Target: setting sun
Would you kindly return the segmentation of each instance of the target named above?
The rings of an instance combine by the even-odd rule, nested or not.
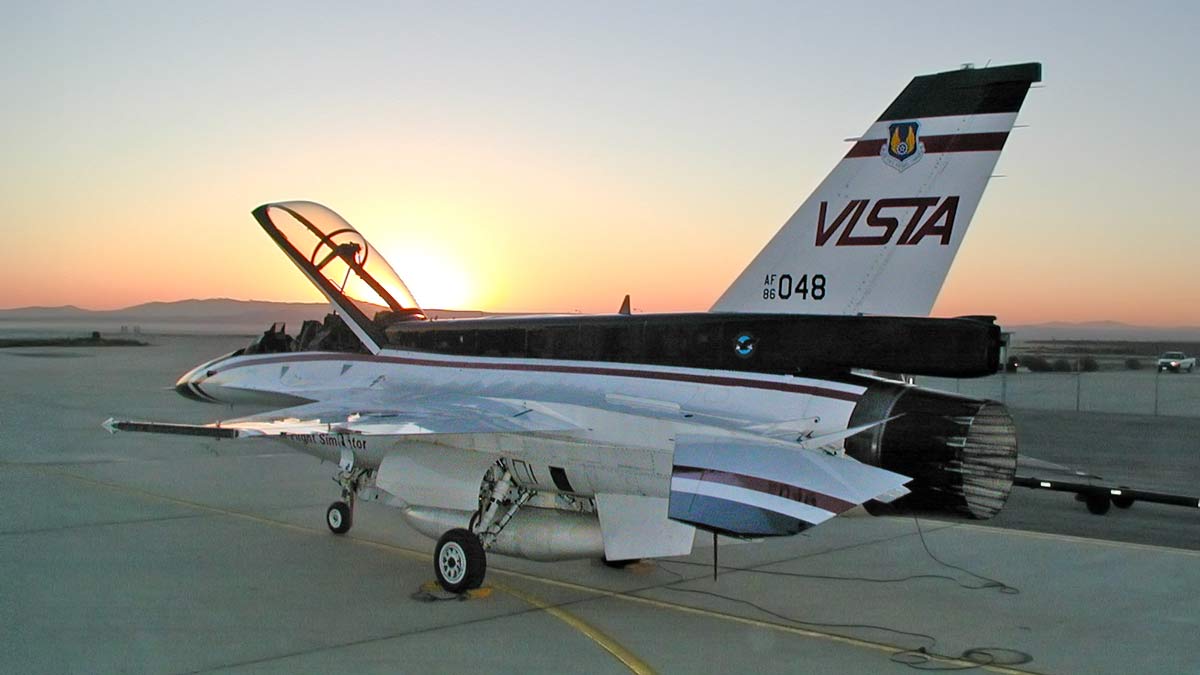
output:
[[[463,271],[460,261],[431,250],[389,251],[381,247],[381,251],[404,281],[419,304],[426,309],[469,309],[478,304],[478,296],[471,276]]]

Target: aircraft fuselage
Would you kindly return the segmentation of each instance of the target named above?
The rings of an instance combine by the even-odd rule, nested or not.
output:
[[[436,443],[464,450],[504,455],[528,463],[530,487],[587,495],[607,491],[664,496],[668,493],[675,434],[679,424],[694,430],[706,420],[743,419],[748,432],[774,429],[776,434],[793,439],[844,429],[868,382],[857,383],[779,375],[577,361],[463,357],[386,349],[378,355],[332,352],[304,352],[230,356],[203,364],[180,379],[179,390],[214,402],[267,405],[308,400],[307,394],[340,389],[408,397],[469,395],[516,401],[535,399],[549,413],[571,421],[579,430],[534,434],[477,434],[439,435]],[[403,441],[331,431],[327,434],[304,434],[279,438],[293,448],[336,463],[345,449],[353,451],[360,466],[376,467],[391,452],[410,442],[428,443],[418,434]],[[738,433],[712,426],[715,435],[734,435]]]

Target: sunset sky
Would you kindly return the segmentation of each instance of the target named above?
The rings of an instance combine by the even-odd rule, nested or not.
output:
[[[1103,3],[1081,12],[1075,3],[424,3],[104,3],[6,3],[0,11],[2,98],[0,185],[6,263],[0,267],[0,308],[72,304],[102,310],[154,300],[219,297],[271,300],[320,299],[252,220],[250,210],[265,202],[303,198],[324,203],[353,223],[385,254],[425,307],[523,311],[613,312],[626,292],[640,311],[706,310],[797,207],[912,76],[974,64],[1042,61],[1045,85],[1030,92],[996,171],[933,314],[997,314],[1004,324],[1108,319],[1151,325],[1200,325],[1200,240],[1193,203],[1200,163],[1200,3]]]

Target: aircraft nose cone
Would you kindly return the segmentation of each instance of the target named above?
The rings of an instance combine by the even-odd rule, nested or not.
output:
[[[213,403],[221,402],[218,397],[220,393],[219,383],[210,381],[217,372],[219,364],[241,354],[241,350],[223,355],[196,366],[179,377],[175,385],[175,390],[181,395],[191,400]],[[211,391],[205,391],[204,386],[208,386]]]
[[[176,383],[175,388],[176,392],[188,399],[204,402],[210,400],[201,396],[193,385],[188,381],[182,379]]]
[[[175,385],[176,392],[188,399],[203,402],[217,402],[216,398],[203,390],[200,383],[206,379],[207,367],[211,364],[204,364],[186,373],[179,378]]]

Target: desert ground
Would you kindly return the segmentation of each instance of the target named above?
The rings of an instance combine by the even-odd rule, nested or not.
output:
[[[219,441],[104,432],[99,425],[108,417],[204,422],[249,412],[187,401],[169,387],[191,365],[244,344],[248,337],[142,336],[151,346],[123,348],[32,348],[0,350],[0,615],[0,670],[12,672],[563,672],[909,672],[908,661],[938,668],[970,665],[971,648],[997,672],[1200,672],[1195,636],[1200,629],[1200,510],[1142,504],[1097,518],[1068,495],[1017,490],[1003,514],[987,523],[858,515],[836,519],[799,537],[720,548],[720,575],[712,580],[712,550],[701,537],[693,555],[610,570],[596,561],[537,563],[495,556],[489,559],[488,598],[436,603],[419,590],[432,579],[431,541],[408,529],[396,513],[382,504],[361,503],[353,532],[341,538],[326,531],[323,510],[334,497],[333,468],[269,443]],[[1006,399],[1018,424],[1022,452],[1142,487],[1192,491],[1200,469],[1200,377],[1130,373],[1017,375],[926,385]],[[1145,390],[1158,386],[1159,415],[1147,409]]]

